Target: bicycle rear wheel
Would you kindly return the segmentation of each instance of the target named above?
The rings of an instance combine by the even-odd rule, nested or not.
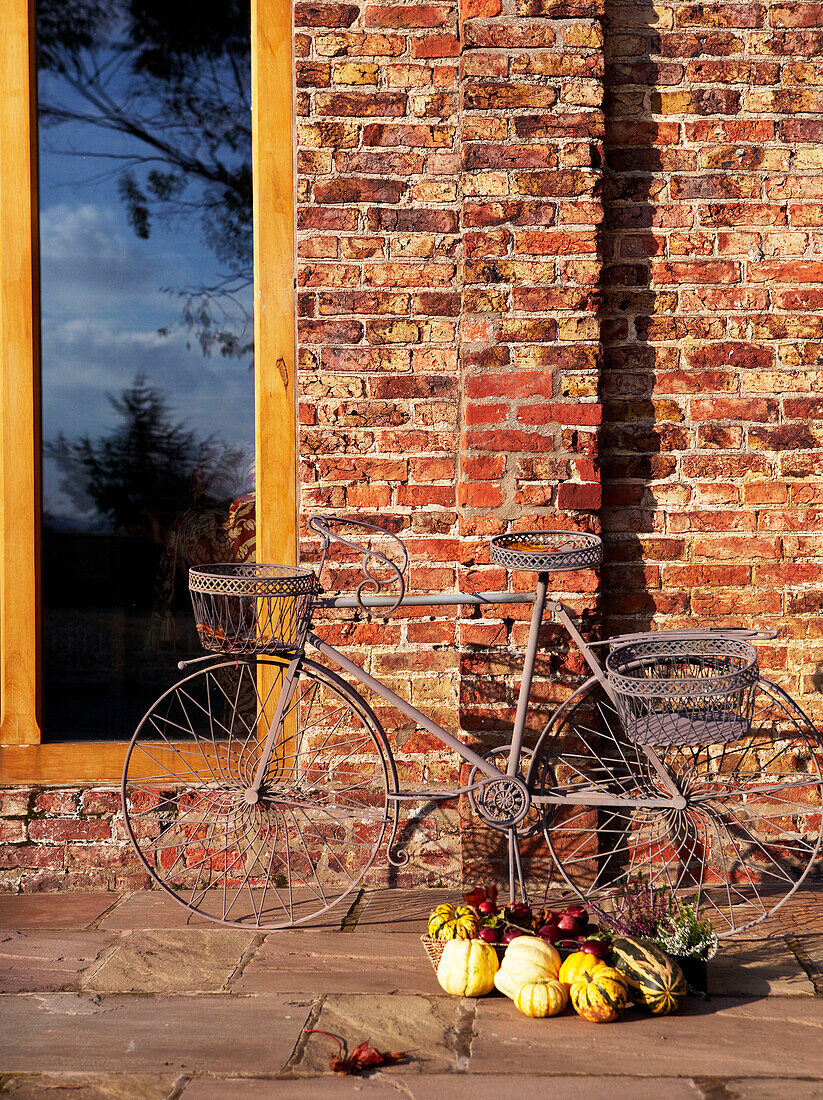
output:
[[[659,774],[642,748],[628,740],[612,703],[595,680],[584,686],[550,722],[538,746],[529,779],[534,793],[580,795],[593,791],[610,805],[564,805],[545,813],[545,835],[551,854],[569,888],[591,901],[606,900],[625,876],[642,876],[653,885],[698,895],[720,936],[738,933],[774,913],[808,876],[820,851],[823,780],[820,739],[804,712],[778,687],[761,677],[756,688],[752,723],[748,735],[728,744],[655,746],[655,754],[686,800],[685,808],[620,806],[620,800],[668,796]]]
[[[151,878],[191,912],[226,925],[270,929],[302,924],[319,917],[348,895],[362,879],[381,847],[388,821],[387,792],[396,789],[396,777],[381,727],[365,703],[334,674],[307,660],[301,665],[290,702],[281,720],[257,802],[247,799],[274,714],[288,662],[275,657],[212,664],[179,681],[152,706],[138,727],[127,751],[122,784],[123,811],[128,834]]]

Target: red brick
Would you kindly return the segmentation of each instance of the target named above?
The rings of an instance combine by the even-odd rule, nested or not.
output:
[[[585,426],[592,426],[599,425],[602,420],[602,407],[598,404],[584,404],[574,405],[557,403],[549,405],[535,405],[523,406],[517,410],[517,420],[522,423],[531,424],[569,424]]]
[[[316,182],[314,192],[316,201],[320,203],[351,203],[374,202],[398,203],[405,190],[405,185],[397,181],[351,177],[349,178],[338,178],[327,183]]]
[[[481,508],[493,508],[501,506],[505,499],[501,487],[497,484],[489,482],[468,482],[460,484],[458,492],[458,499],[460,504],[466,507]]]
[[[738,264],[727,261],[682,261],[680,262],[652,262],[651,267],[653,281],[660,285],[684,283],[728,283],[737,282],[741,276]]]
[[[23,817],[28,814],[32,791],[27,787],[13,788],[0,789],[0,818],[11,817]]]
[[[427,58],[458,57],[460,52],[459,40],[456,35],[448,34],[432,35],[412,40],[412,56],[416,58]]]
[[[104,821],[89,821],[69,819],[45,819],[31,821],[29,825],[29,836],[32,841],[53,844],[62,844],[68,841],[85,841],[89,842],[107,839],[111,837],[111,823]]]
[[[495,480],[499,478],[505,473],[507,461],[505,455],[490,455],[479,457],[468,457],[463,460],[461,467],[462,477],[467,480]]]
[[[329,92],[317,93],[315,97],[315,109],[318,116],[382,117],[402,116],[406,111],[407,98],[405,94],[394,92],[372,92]]]
[[[21,868],[25,869],[34,868],[57,870],[63,867],[65,859],[63,847],[43,846],[39,844],[11,844],[0,847],[0,869]]]
[[[298,2],[295,6],[295,25],[306,27],[349,27],[356,21],[360,9],[355,5]]]
[[[368,5],[365,10],[365,26],[372,27],[411,28],[416,27],[439,27],[448,22],[450,15],[450,8],[444,5],[416,4],[418,5]]]
[[[0,820],[0,844],[7,845],[22,843],[27,839],[27,832],[26,823],[23,819],[9,818],[4,818]]]
[[[772,27],[800,27],[819,28],[823,27],[823,3],[797,2],[789,4],[778,4],[771,6],[769,13],[769,19]]]
[[[43,790],[34,797],[34,810],[41,813],[56,814],[74,814],[78,808],[78,796],[76,791],[58,790]]]
[[[410,481],[418,483],[423,483],[453,479],[455,472],[455,464],[453,459],[437,457],[410,458],[409,464],[410,472]]]
[[[753,262],[748,264],[748,275],[753,281],[784,282],[789,283],[806,282],[819,283],[823,282],[823,261],[817,261],[796,259],[789,261],[780,260],[774,261]]]
[[[562,509],[594,511],[599,510],[601,503],[601,487],[599,483],[585,483],[565,482],[558,487],[558,507]]]

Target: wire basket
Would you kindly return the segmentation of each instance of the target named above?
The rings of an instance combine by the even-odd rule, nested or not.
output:
[[[310,620],[314,596],[318,589],[317,579],[312,570],[278,565],[254,563],[219,563],[189,569],[189,586],[197,630],[202,644],[206,650],[237,655],[244,654],[293,652],[302,649]]]
[[[602,541],[597,535],[576,531],[545,530],[541,531],[524,531],[494,536],[491,540],[490,556],[492,561],[507,568],[527,571],[550,572],[569,571],[595,567],[602,561]]]
[[[616,647],[606,658],[607,677],[623,726],[630,741],[642,745],[700,745],[731,742],[746,735],[749,730],[758,675],[757,655],[753,646],[745,641],[730,637],[682,637],[661,639],[647,638]]]

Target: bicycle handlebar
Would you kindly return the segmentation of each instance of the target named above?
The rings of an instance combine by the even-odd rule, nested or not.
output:
[[[399,537],[379,526],[364,521],[333,515],[312,516],[307,526],[320,537],[322,549],[318,577],[322,572],[331,542],[336,541],[362,554],[362,568],[365,578],[356,589],[355,598],[360,609],[367,612],[368,606],[363,600],[363,590],[369,585],[375,594],[395,583],[399,584],[399,594],[393,603],[384,610],[388,615],[402,605],[406,590],[405,575],[408,565],[408,553],[405,545]],[[375,532],[398,543],[402,557],[402,566],[398,564],[386,554],[372,547],[353,542],[333,530],[334,526],[352,526]],[[380,579],[371,572],[370,563],[372,559],[391,570],[395,574],[390,580]]]

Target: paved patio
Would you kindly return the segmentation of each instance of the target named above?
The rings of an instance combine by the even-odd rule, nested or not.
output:
[[[256,935],[192,920],[173,900],[159,893],[0,896],[0,1095],[18,1098],[231,1098],[389,1096],[458,1100],[523,1094],[545,1097],[589,1096],[756,1100],[790,1095],[795,1100],[823,1096],[823,892],[799,892],[775,918],[724,947],[711,968],[710,1000],[691,998],[678,1016],[655,1019],[631,1009],[617,1025],[595,1028],[570,1012],[552,1020],[527,1020],[502,996],[460,1001],[441,992],[418,938],[433,905],[456,896],[452,890],[362,892],[351,906],[307,929]],[[409,1051],[408,1062],[356,1079],[329,1073],[330,1040],[304,1031],[313,1027],[339,1034],[352,1046],[367,1038],[380,1049]]]

